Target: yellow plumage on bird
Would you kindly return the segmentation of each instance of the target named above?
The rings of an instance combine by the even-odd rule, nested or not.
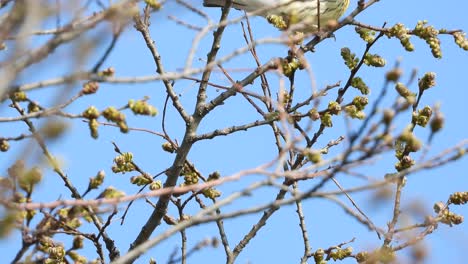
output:
[[[349,5],[349,0],[232,0],[232,7],[234,8],[265,17],[273,24],[280,29],[287,29],[297,24],[299,30],[312,33],[317,31],[319,24],[319,16],[320,18],[320,26],[323,27],[330,21],[338,20],[345,12]],[[204,0],[204,6],[211,7],[222,7],[226,5],[226,0]],[[278,19],[285,22],[283,27]]]

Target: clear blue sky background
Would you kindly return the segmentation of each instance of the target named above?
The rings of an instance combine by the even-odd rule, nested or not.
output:
[[[374,92],[369,99],[374,99],[383,83],[383,74],[392,67],[397,58],[401,58],[406,80],[414,67],[421,73],[429,71],[437,72],[437,86],[424,95],[422,105],[440,102],[442,111],[447,118],[443,135],[436,138],[429,154],[434,154],[467,138],[466,106],[468,75],[468,53],[458,48],[450,36],[442,36],[443,59],[432,59],[428,46],[422,41],[414,39],[415,52],[407,54],[396,39],[382,39],[372,51],[386,57],[388,64],[384,69],[365,70],[361,75]],[[160,151],[161,139],[146,133],[132,132],[125,136],[113,128],[101,127],[99,140],[90,139],[87,124],[75,119],[70,124],[72,132],[55,142],[50,142],[51,151],[63,160],[65,171],[80,190],[85,190],[89,177],[104,169],[107,174],[105,185],[113,185],[131,195],[139,189],[129,185],[129,177],[135,174],[116,175],[111,172],[112,160],[115,155],[110,141],[115,141],[123,151],[133,151],[137,163],[146,171],[156,174],[170,165],[174,156]],[[275,149],[269,128],[259,128],[196,144],[188,157],[205,175],[217,170],[226,175],[264,163],[275,156]],[[420,0],[382,0],[356,18],[361,22],[377,26],[401,22],[411,28],[420,20],[426,19],[437,28],[468,30],[468,2],[460,0],[430,1]],[[303,247],[294,206],[280,209],[239,256],[238,263],[297,263],[302,255]],[[367,230],[332,203],[318,200],[310,200],[303,203],[312,248],[327,247],[356,238],[352,246],[357,252],[382,243],[373,232]],[[195,33],[165,19],[170,14],[200,26],[205,25],[203,20],[172,3],[152,18],[151,33],[160,51],[166,70],[175,71],[183,67],[188,50]],[[434,202],[446,200],[450,193],[468,190],[467,163],[465,159],[454,164],[410,177],[403,196],[406,201],[420,201],[429,213]],[[329,39],[320,44],[314,54],[307,55],[319,88],[347,78],[348,73],[340,55],[340,47],[347,46],[359,54],[365,48],[351,26],[336,32],[336,40]],[[145,84],[102,85],[98,94],[81,99],[66,109],[69,113],[79,113],[92,104],[101,109],[111,105],[124,106],[130,98],[139,99],[146,95],[151,96],[151,101],[161,112],[165,94],[162,82]],[[104,67],[113,66],[116,70],[116,76],[140,76],[154,74],[155,66],[139,33],[129,26]],[[451,228],[443,225],[425,240],[432,252],[427,263],[463,263],[468,246],[468,228],[464,224]],[[216,111],[200,126],[200,133],[235,124],[250,122],[260,118],[238,95]],[[74,47],[69,45],[57,50],[47,62],[32,66],[18,83],[49,79],[74,70],[74,61],[70,59]],[[123,227],[116,222],[108,230],[123,254],[152,211],[144,201],[139,201],[132,208]],[[37,201],[51,201],[58,198],[69,199],[69,195],[50,168],[33,199]],[[391,217],[391,208],[387,205],[374,206],[369,195],[356,195],[355,199],[377,225],[384,228]],[[260,214],[225,221],[232,248],[259,218]],[[244,45],[240,24],[227,27],[220,52],[221,57]],[[140,259],[137,263],[145,263],[152,255],[162,264],[180,243],[179,235],[175,235]],[[276,193],[275,189],[264,189],[250,197],[244,198],[223,210],[228,211],[272,200]],[[188,111],[192,112],[197,85],[187,81],[176,81],[175,87]],[[221,248],[215,249],[207,248],[190,258],[188,263],[224,263],[224,252]],[[26,148],[36,147],[32,144],[11,143],[12,152],[0,153],[0,175],[5,175],[14,158]],[[217,236],[216,225],[210,224],[188,230],[189,248],[204,238]],[[21,243],[19,234],[15,233],[4,241],[0,241],[0,251],[3,259],[10,261]],[[135,118],[128,112],[129,126],[161,131],[161,115],[152,119],[144,117]],[[281,35],[277,30],[260,18],[251,19],[255,38],[260,38]],[[172,107],[168,112],[167,127],[169,134],[181,141],[184,124]],[[381,179],[385,173],[393,172],[394,159],[390,156],[364,171],[377,179]],[[261,61],[265,62],[273,56],[285,56],[287,48],[277,45],[266,45],[258,48]],[[33,92],[30,96],[46,105],[53,105],[58,88],[49,88],[43,91]],[[0,136],[14,136],[27,131],[22,122],[11,124],[0,123]],[[241,56],[225,64],[226,68],[254,68],[255,64],[251,56]],[[202,66],[209,48],[211,37],[210,33],[203,41],[196,54],[194,65]],[[219,188],[225,195],[261,178],[251,177]],[[323,136],[319,142],[322,146],[342,133],[343,120],[336,119],[333,131]],[[104,38],[97,46],[95,55],[85,58],[83,69],[88,69],[100,55],[110,39]],[[303,97],[311,90],[304,73],[300,73],[303,87],[298,86],[298,92],[305,91]],[[5,103],[0,106],[0,116],[10,116],[14,114]],[[221,73],[215,73],[210,81],[230,84]],[[204,9],[215,21],[220,13],[219,9]],[[452,207],[455,212],[468,216],[468,207]],[[97,38],[107,28],[99,27],[89,36]],[[360,181],[341,179],[345,187],[351,187]],[[31,166],[40,152],[36,149],[30,153]],[[235,79],[242,79],[248,72],[232,73]],[[260,92],[258,80],[249,90]],[[411,203],[403,203],[403,211],[410,211]],[[231,18],[242,16],[241,12],[231,11]],[[42,44],[44,39],[38,39],[32,45]],[[351,1],[350,9],[355,7],[357,1]],[[192,3],[201,8],[201,0]],[[423,139],[428,135],[423,131],[419,136]],[[275,76],[271,76],[273,85],[277,84]],[[85,255],[94,256],[91,248]],[[407,124],[408,120],[401,120],[400,126]],[[210,96],[219,94],[212,89]],[[79,91],[79,85],[70,88]]]

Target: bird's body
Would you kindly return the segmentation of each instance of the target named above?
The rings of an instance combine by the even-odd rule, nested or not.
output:
[[[291,24],[301,24],[308,31],[316,31],[318,24],[318,8],[320,8],[320,25],[324,25],[331,20],[336,20],[340,18],[346,10],[349,5],[349,0],[233,0],[231,7],[251,13],[252,12],[258,12],[256,14],[264,17],[273,16],[271,15],[282,17],[285,21],[292,22]],[[211,7],[223,7],[227,0],[204,0],[204,6]],[[317,3],[320,1],[320,5]]]

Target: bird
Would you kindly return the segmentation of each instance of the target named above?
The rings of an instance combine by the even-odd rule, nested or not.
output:
[[[246,12],[265,17],[271,24],[282,30],[286,30],[293,28],[297,31],[310,33],[314,33],[331,21],[336,21],[342,16],[349,6],[349,0],[232,0],[232,7],[236,9],[246,11]],[[206,7],[224,7],[227,0],[204,0],[203,5]]]

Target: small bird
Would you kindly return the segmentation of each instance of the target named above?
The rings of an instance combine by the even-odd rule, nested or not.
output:
[[[301,31],[309,33],[317,32],[319,27],[318,18],[318,13],[320,13],[320,26],[323,27],[330,21],[335,21],[341,17],[349,6],[349,0],[232,0],[232,7],[236,9],[243,10],[247,12],[259,12],[254,14],[267,18],[270,23],[283,30],[289,29],[292,25],[297,25]],[[222,7],[226,5],[226,0],[204,0],[204,6],[209,7]]]

